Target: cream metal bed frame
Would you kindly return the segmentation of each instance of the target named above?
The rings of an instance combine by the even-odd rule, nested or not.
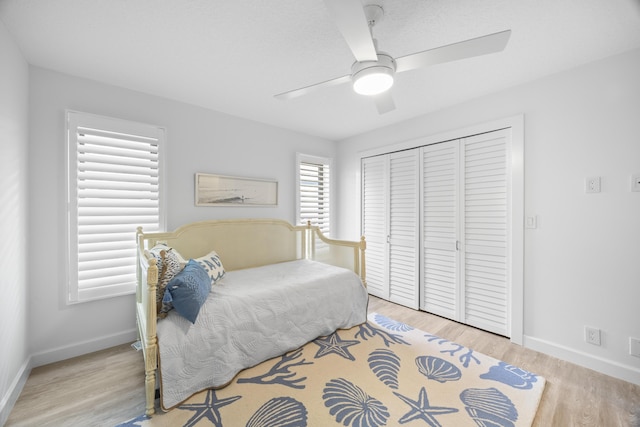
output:
[[[152,415],[155,411],[156,372],[158,365],[158,352],[156,330],[157,315],[156,310],[156,293],[158,278],[158,268],[155,260],[147,251],[158,243],[165,243],[180,253],[185,259],[202,257],[214,249],[219,255],[226,271],[230,271],[301,259],[309,259],[346,268],[356,272],[366,287],[365,262],[366,243],[363,236],[360,241],[335,240],[325,237],[318,228],[309,224],[305,226],[294,226],[284,220],[270,219],[238,219],[236,220],[216,220],[196,222],[179,227],[174,232],[154,233],[144,233],[140,226],[137,230],[137,258],[136,317],[145,365],[146,415]]]

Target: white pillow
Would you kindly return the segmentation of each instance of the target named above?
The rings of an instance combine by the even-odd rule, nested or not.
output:
[[[225,271],[219,256],[215,251],[211,251],[210,253],[202,257],[196,259],[194,260],[203,267],[209,276],[211,280],[212,285],[224,276]]]

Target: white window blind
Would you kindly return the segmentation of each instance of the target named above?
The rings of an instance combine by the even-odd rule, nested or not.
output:
[[[76,112],[67,112],[68,164],[69,279],[68,301],[73,303],[127,294],[135,292],[136,274],[136,247],[135,234],[137,226],[143,226],[145,233],[164,230],[164,218],[161,200],[161,152],[164,142],[164,130],[154,126]]]
[[[329,159],[303,155],[298,155],[298,210],[297,219],[299,224],[305,224],[310,220],[312,225],[318,226],[325,236],[330,236],[330,188],[331,160]]]

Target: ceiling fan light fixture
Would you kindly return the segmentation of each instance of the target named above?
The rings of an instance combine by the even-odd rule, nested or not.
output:
[[[354,76],[353,87],[355,92],[361,95],[373,96],[384,92],[390,89],[393,84],[393,76],[390,69],[382,67],[376,67],[364,70],[357,75]]]
[[[373,96],[384,92],[390,89],[394,83],[395,61],[390,56],[383,54],[378,54],[378,61],[370,61],[356,62],[352,68],[352,74],[353,88],[356,93],[367,96]]]

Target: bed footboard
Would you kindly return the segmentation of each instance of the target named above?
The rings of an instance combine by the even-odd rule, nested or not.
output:
[[[365,257],[366,243],[364,235],[360,241],[353,241],[332,239],[325,236],[317,226],[312,226],[308,223],[307,252],[306,258],[312,260],[329,264],[345,268],[353,271],[360,276],[363,284],[366,288],[366,272]]]
[[[293,226],[286,221],[269,219],[260,219],[252,220],[242,219],[240,220],[222,220],[197,222],[180,227],[173,232],[159,233],[144,233],[140,226],[137,230],[137,265],[136,318],[144,358],[145,374],[146,414],[151,415],[155,413],[155,396],[158,362],[157,318],[156,295],[159,273],[155,258],[149,254],[148,250],[158,243],[164,243],[176,249],[185,259],[203,256],[213,250],[217,252],[223,261],[225,269],[229,271],[300,259],[308,259],[345,268],[355,272],[366,287],[365,256],[366,243],[363,236],[360,241],[332,240],[324,236],[318,227],[308,224],[304,226]]]

